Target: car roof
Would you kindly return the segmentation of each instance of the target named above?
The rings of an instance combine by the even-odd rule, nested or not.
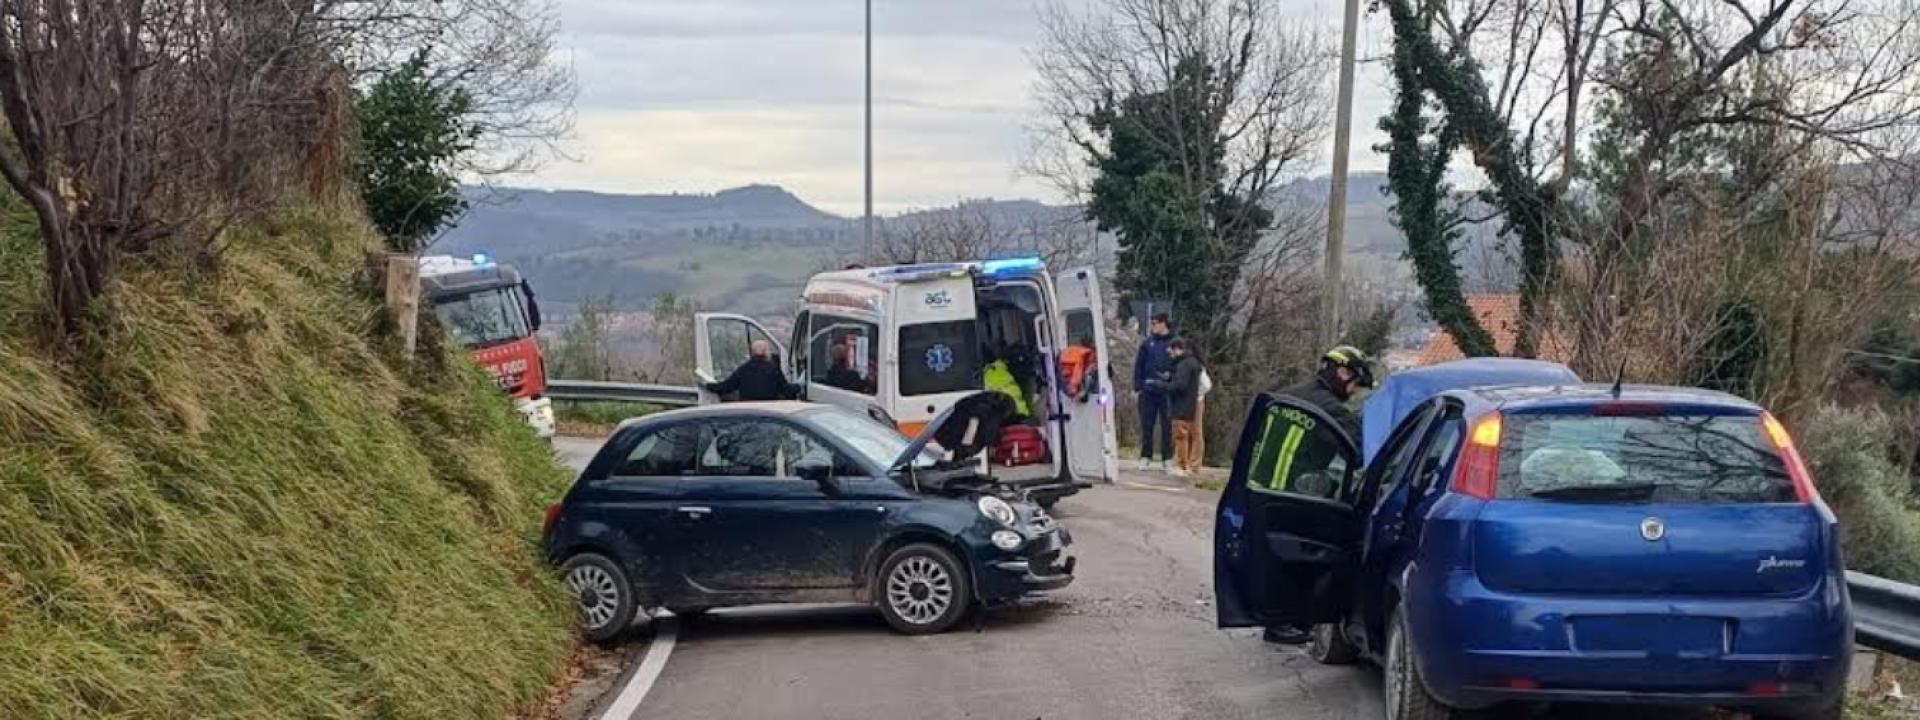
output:
[[[1612,384],[1589,383],[1578,385],[1487,387],[1466,390],[1461,393],[1503,410],[1522,411],[1594,406],[1607,403],[1650,404],[1708,409],[1759,412],[1759,406],[1746,399],[1722,392],[1698,388],[1650,385],[1622,385],[1616,395]]]
[[[1384,445],[1390,433],[1418,406],[1430,398],[1446,392],[1478,387],[1526,385],[1569,385],[1581,382],[1579,377],[1565,365],[1537,360],[1510,358],[1471,358],[1393,372],[1385,379],[1378,390],[1368,396],[1361,414],[1363,457],[1370,458]]]
[[[682,419],[693,419],[715,417],[755,416],[770,417],[790,417],[807,411],[832,407],[825,404],[800,401],[769,401],[765,402],[735,402],[676,409],[628,419],[619,424],[623,427],[643,422],[649,423]]]

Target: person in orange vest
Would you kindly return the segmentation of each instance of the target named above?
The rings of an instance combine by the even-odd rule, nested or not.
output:
[[[1084,400],[1093,391],[1092,372],[1097,355],[1091,338],[1081,338],[1062,352],[1060,362],[1061,370],[1068,396],[1078,400]]]

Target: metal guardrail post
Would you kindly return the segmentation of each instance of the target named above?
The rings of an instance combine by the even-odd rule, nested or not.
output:
[[[1911,659],[1920,660],[1920,587],[1861,573],[1849,571],[1847,576],[1857,643]]]

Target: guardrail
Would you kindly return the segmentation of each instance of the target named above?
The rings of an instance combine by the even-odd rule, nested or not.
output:
[[[1849,570],[1847,576],[1857,643],[1911,659],[1920,660],[1920,587]]]
[[[699,401],[699,393],[695,387],[638,383],[572,380],[551,380],[547,383],[546,396],[558,400],[617,401],[645,403],[669,407],[683,407],[697,405]]]

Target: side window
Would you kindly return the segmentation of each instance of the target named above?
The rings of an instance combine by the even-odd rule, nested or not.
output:
[[[1069,395],[1076,398],[1084,399],[1098,392],[1099,388],[1095,387],[1102,350],[1097,347],[1095,319],[1091,310],[1075,310],[1065,313],[1066,345],[1060,352],[1060,368],[1062,381]]]
[[[801,429],[774,420],[725,420],[712,423],[711,439],[698,456],[698,474],[705,476],[742,477],[795,477],[794,466],[803,459],[812,459],[831,464],[838,470],[853,465],[837,457],[831,446]]]
[[[980,346],[976,322],[969,320],[902,326],[899,331],[900,393],[905,396],[918,396],[981,388]]]
[[[812,382],[869,395],[875,394],[878,363],[878,325],[860,320],[827,314],[814,314],[811,319],[808,350],[813,359],[808,376]]]
[[[716,318],[708,322],[708,336],[713,366],[712,370],[715,379],[724,379],[749,359],[751,338],[750,327],[746,322],[727,318]]]
[[[773,360],[779,362],[780,345],[754,325],[746,321],[733,318],[715,318],[708,321],[708,336],[715,379],[724,379],[750,358],[752,341],[766,341],[773,353]]]
[[[1430,403],[1417,408],[1404,419],[1382,447],[1378,460],[1370,469],[1368,483],[1375,497],[1383,498],[1393,491],[1406,476],[1407,472],[1420,448],[1434,406]]]
[[[1440,481],[1440,476],[1448,466],[1448,461],[1455,453],[1465,432],[1465,425],[1459,408],[1450,406],[1443,411],[1429,437],[1424,450],[1421,454],[1419,464],[1414,468],[1411,501],[1421,496]]]
[[[615,475],[622,477],[677,477],[693,473],[702,438],[704,423],[685,422],[651,432],[639,440],[621,466],[616,470]]]
[[[1066,327],[1067,343],[1070,346],[1083,344],[1092,348],[1095,337],[1095,324],[1093,313],[1089,310],[1075,310],[1064,313],[1064,318]]]

